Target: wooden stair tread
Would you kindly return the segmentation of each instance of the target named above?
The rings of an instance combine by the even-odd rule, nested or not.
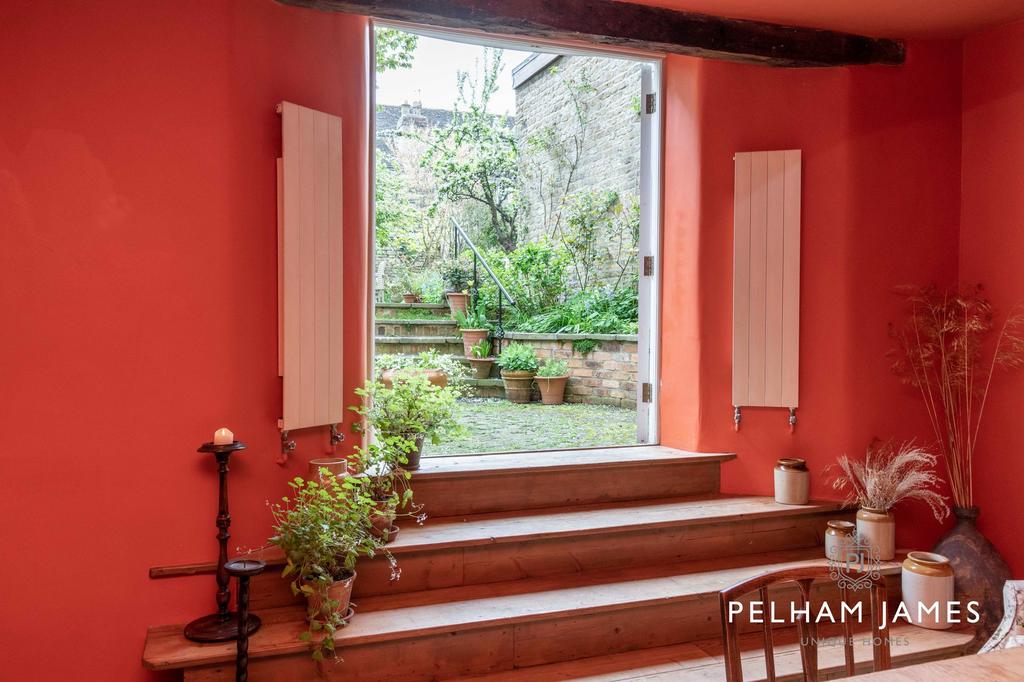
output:
[[[733,560],[711,560],[721,567],[709,570],[668,574],[658,567],[645,568],[654,577],[641,578],[642,570],[619,582],[582,585],[579,574],[550,579],[554,589],[433,603],[416,603],[414,595],[397,595],[364,599],[366,607],[350,624],[335,636],[340,647],[391,640],[402,640],[424,635],[449,633],[529,621],[546,620],[676,601],[717,598],[717,591],[754,573],[799,565],[823,564],[819,548],[817,557],[793,560],[773,555],[738,557]],[[189,667],[234,660],[235,643],[197,644],[184,639],[181,624],[149,628],[143,659],[146,666],[153,669]],[[263,627],[250,639],[249,654],[254,658],[301,652],[309,646],[297,639],[304,628],[305,609],[299,606],[262,610]],[[884,572],[891,574],[900,571],[898,562],[886,562]],[[499,585],[473,586],[476,593],[502,589]],[[374,609],[399,603],[399,597],[413,603],[405,607]],[[451,588],[467,594],[475,593],[471,588]],[[546,579],[537,579],[534,587],[543,586]]]
[[[608,468],[636,466],[648,462],[661,462],[696,463],[713,461],[722,462],[735,459],[735,453],[701,453],[689,452],[663,446],[644,445],[599,448],[565,449],[556,450],[431,457],[422,459],[421,468],[414,473],[414,479],[441,477],[484,476],[546,472],[579,468]]]
[[[591,682],[618,682],[641,679],[646,682],[693,681],[725,680],[721,641],[717,639],[694,642],[530,667],[485,675],[457,678],[464,682],[523,682],[553,682],[557,680],[575,680]],[[935,659],[961,655],[974,636],[970,631],[935,631],[904,624],[891,627],[893,667],[909,665]],[[779,679],[798,678],[802,671],[796,634],[793,627],[774,632],[776,673]],[[758,632],[740,637],[745,681],[758,682],[766,677],[761,637]],[[819,670],[823,680],[837,673],[845,675],[842,645],[819,646]],[[859,672],[870,670],[872,656],[864,633],[855,636],[854,653]]]

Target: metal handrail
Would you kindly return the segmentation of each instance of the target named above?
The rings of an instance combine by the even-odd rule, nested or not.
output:
[[[472,240],[453,217],[449,217],[453,227],[453,257],[457,259],[460,251],[460,241],[464,241],[473,253],[473,304],[475,309],[478,302],[479,292],[478,264],[482,265],[487,274],[497,287],[498,293],[497,323],[492,335],[496,341],[496,350],[499,354],[505,334],[503,326],[504,300],[511,306],[516,306],[515,301],[502,284],[492,270],[486,260],[476,247]]]
[[[501,283],[491,269],[486,260],[480,253],[472,240],[455,219],[451,216],[450,220],[453,226],[453,236],[454,252],[453,256],[458,257],[460,236],[462,240],[464,240],[491,279],[511,306],[517,305],[514,300]]]

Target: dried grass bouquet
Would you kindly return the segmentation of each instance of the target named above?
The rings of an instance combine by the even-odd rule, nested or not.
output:
[[[847,505],[855,503],[864,508],[887,511],[903,500],[917,499],[927,503],[937,521],[941,522],[950,514],[946,499],[934,489],[941,479],[932,471],[937,461],[936,456],[911,442],[906,442],[897,446],[892,440],[884,443],[876,442],[869,446],[864,460],[853,459],[844,454],[838,458],[837,463],[825,470],[833,472],[831,483],[833,489],[845,493]]]

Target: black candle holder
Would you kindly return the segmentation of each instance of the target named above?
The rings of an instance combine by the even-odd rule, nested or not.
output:
[[[229,444],[220,445],[209,442],[205,443],[196,451],[214,454],[218,465],[219,475],[219,505],[216,523],[218,530],[219,551],[216,574],[217,590],[216,597],[217,611],[192,621],[185,626],[184,634],[187,639],[198,642],[218,642],[234,640],[238,637],[239,628],[236,613],[229,611],[230,595],[230,577],[225,565],[227,561],[227,543],[229,538],[230,516],[228,512],[228,498],[227,483],[228,465],[231,453],[245,449],[245,444],[237,440]],[[249,635],[256,631],[260,624],[259,618],[249,614],[246,630]]]
[[[247,682],[248,650],[248,639],[251,632],[249,627],[242,627],[243,623],[250,624],[253,617],[256,621],[256,629],[260,624],[259,619],[248,612],[249,596],[249,583],[251,578],[261,573],[267,565],[263,560],[242,558],[230,561],[225,565],[225,569],[231,576],[235,576],[238,580],[236,603],[237,609],[237,629],[238,633],[236,649],[236,671],[235,678],[236,682]]]

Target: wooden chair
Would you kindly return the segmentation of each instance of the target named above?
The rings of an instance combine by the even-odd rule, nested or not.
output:
[[[811,586],[815,580],[830,579],[830,569],[825,565],[798,567],[762,574],[740,582],[721,591],[720,596],[725,664],[727,682],[743,682],[738,623],[730,621],[728,604],[756,591],[765,609],[763,631],[765,662],[768,682],[775,682],[773,633],[769,615],[769,587],[778,583],[795,582],[799,589],[802,609],[809,609],[811,617],[807,622],[798,617],[798,629],[802,669],[806,682],[818,682],[817,653],[817,624],[813,621],[817,612],[811,604]],[[865,576],[870,582],[870,608],[872,627],[872,647],[874,671],[885,670],[891,668],[891,654],[887,632],[883,633],[880,627],[883,614],[881,607],[887,597],[884,578]],[[845,664],[846,673],[851,676],[855,674],[853,647],[853,624],[847,619],[843,624]],[[842,601],[848,604],[849,588],[840,587]],[[833,609],[833,613],[838,619],[840,609]]]

